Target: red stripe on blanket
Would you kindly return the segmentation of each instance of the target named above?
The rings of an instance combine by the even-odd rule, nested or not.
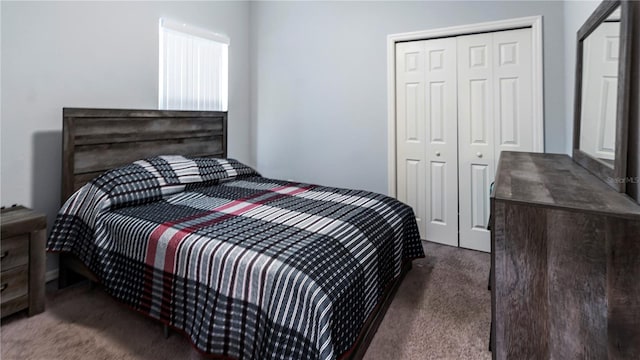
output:
[[[145,260],[150,269],[156,269],[155,265],[159,243],[162,236],[169,230],[180,224],[202,219],[203,221],[193,223],[177,231],[167,243],[164,256],[163,272],[173,274],[175,270],[176,254],[180,243],[189,235],[197,230],[243,214],[257,207],[287,196],[292,196],[309,190],[315,186],[311,185],[302,187],[289,185],[266,190],[245,198],[234,200],[217,208],[176,220],[166,222],[156,227],[150,236],[148,244],[148,249]],[[161,318],[170,318],[170,306],[171,290],[173,286],[173,277],[161,275],[162,289],[162,298],[160,313]],[[144,288],[150,297],[142,299],[141,306],[145,311],[150,312],[153,295],[154,270],[145,272]],[[207,216],[221,212],[225,214],[208,220],[204,220]],[[270,194],[267,198],[252,203],[248,201]],[[244,203],[247,204],[229,212],[225,212]],[[290,188],[294,189],[284,193],[280,192]]]

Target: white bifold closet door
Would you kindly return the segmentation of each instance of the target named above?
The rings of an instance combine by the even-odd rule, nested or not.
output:
[[[486,229],[489,218],[489,193],[500,151],[533,151],[531,28],[402,43],[396,44],[397,174],[397,198],[411,205],[416,213],[422,238],[436,242],[490,252],[490,234]]]
[[[458,240],[457,130],[456,77],[456,44],[449,38],[426,41],[416,41],[397,44],[396,52],[397,82],[396,90],[397,104],[397,198],[413,207],[422,237],[457,247]]]
[[[457,37],[459,59],[458,64],[458,98],[459,195],[460,231],[459,246],[484,251],[490,251],[490,233],[486,228],[489,220],[490,208],[490,184],[494,181],[497,162],[501,150],[518,151],[533,151],[531,32],[530,28]]]

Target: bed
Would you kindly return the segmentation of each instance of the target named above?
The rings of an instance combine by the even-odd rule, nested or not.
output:
[[[303,359],[361,358],[413,259],[424,256],[412,208],[391,198],[374,193],[264,178],[250,167],[226,157],[226,112],[89,109],[63,109],[63,204],[48,242],[48,251],[61,253],[61,284],[74,272],[100,283],[109,294],[130,307],[185,334],[199,353],[216,358],[249,359],[289,358]]]

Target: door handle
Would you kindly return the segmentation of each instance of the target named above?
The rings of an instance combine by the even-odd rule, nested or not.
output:
[[[479,152],[476,154],[478,158],[482,158],[483,154],[482,156],[482,153]]]

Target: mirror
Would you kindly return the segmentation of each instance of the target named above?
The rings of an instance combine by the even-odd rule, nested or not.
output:
[[[574,144],[573,159],[618,191],[625,192],[626,160],[626,130],[628,114],[628,102],[629,32],[627,2],[615,1],[604,1],[595,11],[578,32],[576,79],[576,96],[574,128]]]
[[[580,150],[586,153],[606,166],[613,168],[615,156],[615,139],[616,121],[620,28],[620,6],[619,6],[583,40],[583,56],[581,122]]]

